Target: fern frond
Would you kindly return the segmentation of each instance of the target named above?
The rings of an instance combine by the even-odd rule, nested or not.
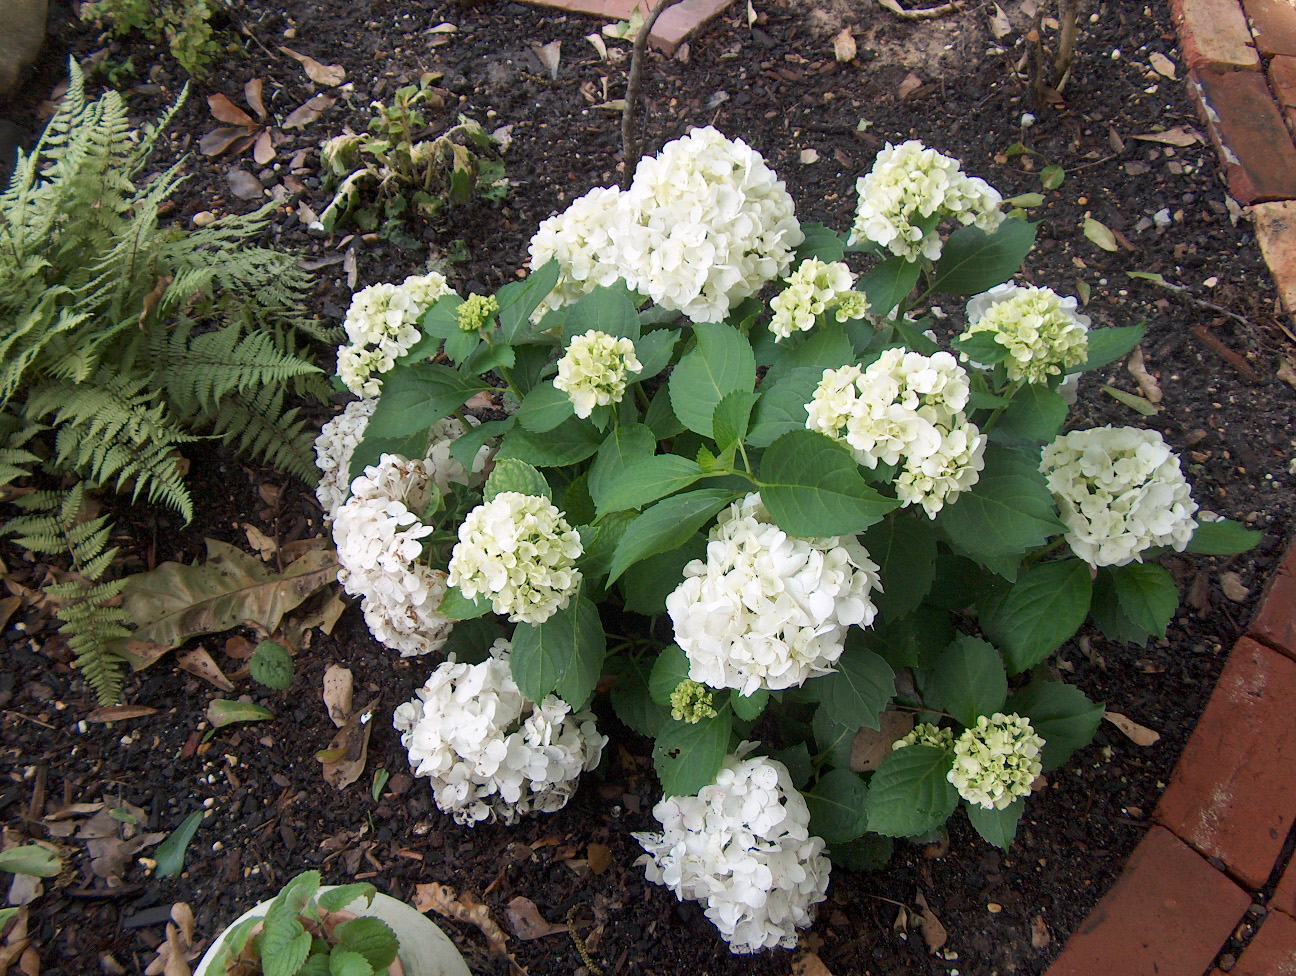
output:
[[[318,431],[303,419],[298,419],[299,409],[283,410],[284,392],[282,388],[266,387],[253,395],[234,394],[223,403],[221,411],[212,424],[212,432],[225,438],[227,443],[236,441],[238,451],[261,458],[278,469],[294,475],[313,487],[318,481],[318,471],[315,466],[313,444]]]
[[[74,665],[94,691],[100,705],[115,704],[120,698],[126,662],[121,656],[108,649],[110,643],[130,637],[127,611],[113,603],[119,596],[127,580],[122,579],[91,586],[79,580],[46,586],[45,591],[55,603],[61,624],[59,632],[67,636],[69,650],[75,655]]]

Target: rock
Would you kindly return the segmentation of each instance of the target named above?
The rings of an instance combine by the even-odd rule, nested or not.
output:
[[[0,96],[8,95],[15,90],[23,74],[35,61],[44,42],[48,0],[0,0],[0,23],[5,27],[0,33]]]

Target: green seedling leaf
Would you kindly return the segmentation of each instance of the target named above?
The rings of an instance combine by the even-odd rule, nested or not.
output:
[[[249,668],[252,679],[269,688],[281,691],[286,690],[291,686],[294,674],[294,665],[292,656],[282,644],[271,640],[264,640],[258,643],[252,656],[249,661]]]
[[[336,887],[319,895],[316,902],[323,911],[335,912],[347,909],[355,900],[364,899],[366,906],[372,903],[376,890],[374,885],[364,882],[358,882]]]
[[[44,878],[56,877],[61,871],[61,861],[55,853],[38,844],[27,844],[0,852],[0,872],[6,872]]]
[[[206,715],[213,728],[220,728],[233,723],[274,720],[275,714],[268,709],[256,704],[234,700],[214,699],[209,704]]]
[[[294,916],[288,915],[268,916],[259,941],[262,970],[265,976],[295,976],[304,964],[311,948],[311,936]]]
[[[154,855],[156,861],[155,876],[163,878],[177,878],[183,870],[187,848],[204,818],[204,811],[196,810],[189,814],[175,830],[156,847]]]
[[[396,935],[390,926],[378,918],[362,916],[342,923],[334,929],[334,936],[340,945],[362,956],[374,973],[383,973],[397,957],[399,945]]]
[[[383,767],[379,767],[374,773],[371,789],[371,796],[375,803],[379,801],[385,788],[391,777],[391,773]]]
[[[328,971],[329,976],[374,976],[375,971],[364,955],[349,949],[334,947],[329,956]],[[291,971],[285,976],[294,976],[295,971]]]
[[[1101,249],[1110,252],[1115,252],[1119,249],[1114,234],[1106,225],[1086,214],[1083,222],[1082,229],[1084,236]]]

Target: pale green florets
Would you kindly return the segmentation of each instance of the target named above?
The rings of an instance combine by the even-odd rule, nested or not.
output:
[[[1088,357],[1088,329],[1091,319],[1076,312],[1077,302],[1073,297],[1063,298],[1048,288],[1009,284],[1000,285],[971,299],[968,304],[969,328],[960,338],[965,339],[979,333],[990,333],[997,344],[1009,350],[1005,365],[1010,380],[1045,383],[1049,377],[1084,363]]]
[[[930,723],[918,723],[914,729],[902,738],[894,742],[892,746],[893,751],[912,745],[926,745],[948,750],[953,747],[953,731],[947,728],[940,728]]]
[[[1039,757],[1046,740],[1036,734],[1027,718],[1014,714],[996,713],[990,717],[980,716],[975,726],[965,730],[954,743],[955,761],[947,778],[966,802],[988,809],[1004,809],[1018,798],[1029,794],[1033,783],[1043,769]]]
[[[827,311],[836,310],[838,322],[853,318],[860,318],[867,309],[867,298],[861,293],[853,290],[854,277],[844,262],[825,262],[812,258],[804,260],[787,280],[785,289],[771,301],[771,306],[775,313],[769,325],[770,331],[780,339],[786,338],[799,331],[809,331],[814,325],[818,316]]]
[[[500,305],[495,297],[476,294],[471,294],[455,311],[457,321],[460,329],[465,332],[473,332],[484,328],[499,311]]]
[[[673,720],[694,724],[704,719],[714,718],[718,714],[713,705],[713,693],[707,686],[687,678],[679,683],[670,695],[671,713]]]
[[[624,395],[628,376],[642,372],[642,366],[636,355],[634,344],[629,338],[617,338],[597,330],[591,330],[572,339],[565,354],[558,362],[558,373],[553,382],[555,387],[568,395],[575,409],[576,416],[583,419],[589,417],[595,407],[618,403]]]

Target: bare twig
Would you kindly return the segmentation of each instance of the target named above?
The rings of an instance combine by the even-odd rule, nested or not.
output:
[[[907,9],[900,6],[897,0],[878,0],[879,4],[887,9],[900,18],[906,20],[921,20],[934,19],[963,10],[970,0],[954,0],[927,8]]]
[[[624,180],[627,186],[641,155],[641,149],[637,142],[636,119],[644,58],[649,38],[657,20],[664,11],[681,0],[657,0],[635,39],[628,78],[622,122],[623,152],[625,171]]]
[[[1249,328],[1256,328],[1255,323],[1239,314],[1215,303],[1194,296],[1186,286],[1174,284],[1163,279],[1159,280],[1155,278],[1143,278],[1135,280],[1141,280],[1167,291],[1182,303],[1207,309],[1227,317]]]
[[[1079,0],[1058,0],[1058,9],[1060,30],[1057,53],[1054,61],[1051,88],[1061,93],[1070,74],[1078,30]]]

